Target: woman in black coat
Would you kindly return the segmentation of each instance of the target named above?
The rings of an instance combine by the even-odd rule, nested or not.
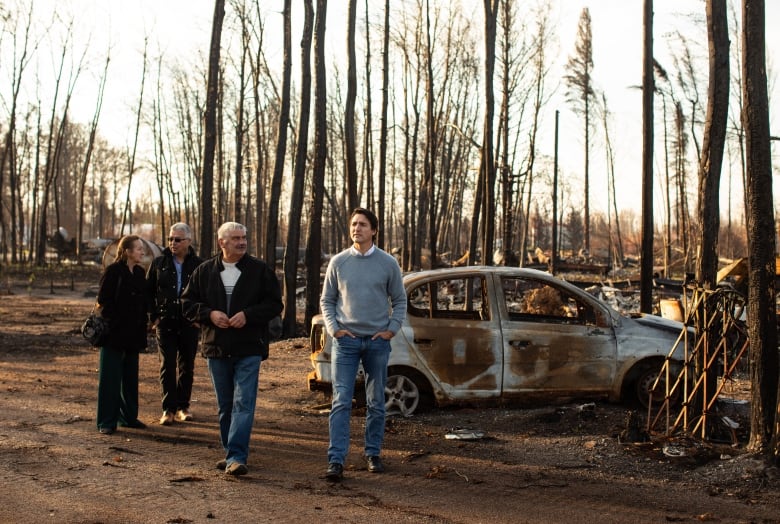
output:
[[[147,299],[145,289],[145,272],[141,264],[144,253],[143,241],[137,235],[126,235],[119,240],[115,261],[106,268],[101,278],[97,302],[102,310],[102,316],[109,321],[109,338],[100,351],[97,408],[97,428],[101,434],[113,434],[117,425],[135,428],[144,428],[145,424],[138,419],[138,387],[139,353],[145,349],[147,344]]]

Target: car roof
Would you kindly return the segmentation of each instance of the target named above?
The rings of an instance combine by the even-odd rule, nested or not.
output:
[[[528,268],[501,266],[459,266],[411,272],[404,275],[404,283],[408,285],[420,280],[431,278],[452,277],[457,277],[478,274],[489,273],[504,276],[532,278],[570,285],[567,281],[540,270]]]

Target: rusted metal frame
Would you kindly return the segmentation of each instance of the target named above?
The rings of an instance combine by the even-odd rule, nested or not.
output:
[[[683,422],[683,429],[687,430],[690,403],[696,390],[688,391],[690,368],[693,358],[703,347],[704,337],[699,338],[696,342],[693,349],[689,352],[688,337],[688,327],[690,323],[695,321],[695,317],[700,308],[701,304],[706,298],[706,291],[695,287],[687,286],[692,289],[692,304],[687,304],[688,294],[683,292],[684,306],[686,316],[683,330],[667,356],[662,369],[652,387],[648,411],[648,431],[655,427],[662,415],[666,414],[666,433],[668,434],[679,426],[681,418]],[[669,378],[671,357],[676,349],[681,339],[685,340],[682,371],[670,388],[670,382]],[[652,393],[657,387],[663,373],[666,377],[665,384],[665,393],[664,400],[654,418],[652,418]],[[675,390],[679,385],[681,381],[683,385],[683,399],[682,408],[673,424],[671,420],[671,412],[670,399]]]
[[[647,430],[650,431],[657,423],[662,414],[666,413],[667,423],[667,428],[669,427],[671,414],[670,409],[670,399],[675,390],[682,381],[683,389],[687,388],[687,371],[688,373],[687,343],[688,335],[687,328],[683,330],[669,353],[665,358],[664,363],[658,376],[652,385],[648,405],[648,425]],[[670,377],[672,356],[681,341],[685,342],[684,351],[683,372],[679,375],[670,389]],[[653,393],[656,389],[663,375],[665,379],[665,393],[663,401],[656,413],[655,418],[652,418],[653,402]],[[684,376],[686,380],[682,380]]]
[[[696,313],[697,321],[695,327],[703,326],[701,334],[697,333],[699,337],[700,354],[694,359],[694,365],[697,366],[696,372],[700,373],[688,399],[689,402],[694,401],[697,393],[701,392],[701,415],[698,419],[698,423],[707,418],[707,409],[708,401],[707,396],[709,375],[708,371],[709,367],[710,329],[715,320],[716,315],[710,315],[708,290],[699,288],[700,291],[705,298],[701,307],[697,309]],[[682,430],[688,431],[690,421],[687,416]],[[703,364],[702,370],[698,370],[698,363],[700,360]],[[707,438],[704,432],[701,436],[702,439]],[[706,425],[702,425],[702,429],[706,432]],[[695,434],[696,428],[691,432]],[[694,427],[698,427],[697,423]]]
[[[722,346],[724,362],[726,358],[728,349],[722,336],[721,340],[709,359],[705,359],[705,364],[703,372],[693,389],[692,395],[702,386],[704,394],[702,399],[703,407],[702,413],[691,431],[694,435],[701,427],[702,433],[701,438],[706,440],[706,420],[711,414],[711,410],[722,388],[722,383],[718,387],[711,398],[706,398],[708,371],[719,357],[720,349]]]
[[[695,347],[689,353],[688,334],[688,326],[693,316],[692,312],[697,310],[701,301],[705,299],[699,296],[695,287],[692,299],[693,303],[690,307],[687,303],[688,297],[687,293],[683,293],[684,307],[686,317],[683,323],[683,329],[667,355],[661,370],[652,387],[648,404],[648,418],[647,431],[651,431],[658,422],[662,414],[666,414],[666,426],[668,434],[671,421],[670,397],[681,380],[683,380],[683,407],[680,414],[687,413],[689,398],[687,391],[689,366],[692,355],[696,354],[699,341],[697,341]],[[684,342],[683,369],[670,391],[669,384],[670,363],[673,355],[682,340]],[[652,416],[653,404],[653,394],[663,374],[666,378],[665,383],[666,389],[663,403],[657,410],[655,417]],[[675,420],[675,427],[679,420]]]
[[[721,355],[721,348],[724,368],[721,382],[711,399],[703,398],[704,409],[692,431],[694,434],[701,426],[702,438],[706,440],[706,419],[715,402],[725,386],[725,381],[730,377],[749,346],[749,341],[745,341],[732,362],[728,362],[728,346],[725,335],[733,329],[741,331],[732,314],[734,301],[726,290],[721,289],[713,291],[694,288],[694,302],[696,307],[685,308],[690,313],[686,319],[684,332],[687,340],[687,327],[690,320],[708,294],[721,295],[720,300],[722,321],[718,346],[709,358],[705,355],[703,372],[691,390],[687,392],[689,368],[697,351],[707,351],[709,337],[712,325],[719,315],[712,315],[705,319],[704,335],[698,340],[692,352],[688,354],[687,343],[685,347],[683,369],[670,389],[669,377],[671,356],[682,338],[681,334],[665,361],[663,370],[666,374],[666,393],[664,401],[654,419],[650,422],[652,411],[652,391],[648,411],[648,431],[656,425],[662,413],[666,413],[667,424],[665,433],[668,435],[677,428],[682,420],[683,430],[687,431],[689,422],[688,412],[691,400],[703,384],[706,393],[707,372]],[[683,406],[674,423],[670,425],[670,398],[683,379],[684,399]],[[708,315],[711,308],[704,307],[704,314]],[[657,387],[661,373],[652,388]]]
[[[711,358],[708,354],[710,346],[709,342],[713,324],[718,319],[718,315],[710,315],[710,309],[706,305],[708,295],[713,296],[719,294],[719,290],[712,291],[694,287],[694,294],[702,297],[696,308],[692,308],[692,315],[698,315],[702,300],[706,306],[701,309],[705,317],[702,323],[704,327],[702,335],[698,340],[693,352],[686,360],[686,368],[690,367],[696,355],[701,351],[704,367],[690,391],[684,397],[683,408],[672,426],[667,426],[667,436],[677,429],[682,421],[683,431],[688,432],[690,423],[690,406],[695,396],[700,390],[704,392],[702,399],[702,415],[691,432],[695,433],[702,422],[707,416],[717,394],[711,399],[706,398],[707,384],[709,377],[708,371],[719,354],[719,347],[713,352]],[[703,425],[701,438],[706,439],[706,425]],[[721,326],[727,326],[726,321]],[[723,308],[724,314],[727,309]],[[721,335],[725,331],[721,330]],[[719,339],[723,341],[723,336]],[[726,353],[724,349],[724,358]]]
[[[696,287],[693,291],[703,297],[704,305],[701,310],[705,320],[701,323],[704,327],[702,335],[697,342],[697,347],[702,353],[703,368],[700,375],[685,400],[685,405],[688,409],[697,392],[702,391],[702,414],[691,433],[696,432],[702,421],[706,419],[717,395],[714,395],[712,399],[708,399],[706,394],[708,390],[707,383],[710,377],[708,372],[719,354],[720,342],[711,357],[709,354],[712,325],[720,317],[716,314],[710,315],[712,308],[707,306],[710,298],[724,295],[722,289],[709,290]],[[690,423],[688,410],[686,409],[683,424],[683,430],[688,432]],[[724,340],[723,333],[727,331],[729,323],[725,320],[721,323],[722,327],[720,341]],[[702,439],[706,439],[706,424],[702,426]],[[724,318],[728,321],[726,314],[727,308],[722,308]],[[680,415],[677,420],[672,431],[678,427]],[[698,316],[699,306],[695,310]],[[691,362],[696,353],[691,356]],[[726,353],[724,349],[724,358]]]
[[[706,410],[701,418],[693,429],[694,434],[702,423],[706,423],[706,417],[711,414],[710,410],[725,387],[727,379],[730,379],[741,359],[749,347],[749,340],[746,339],[736,356],[730,364],[728,362],[728,346],[725,335],[723,336],[718,346],[723,348],[723,353],[724,371],[721,377],[721,381],[709,402]],[[731,315],[725,312],[731,308],[724,308],[724,316],[728,315],[728,322],[724,322],[724,328],[721,334],[726,335],[733,327],[741,331]],[[706,424],[703,426],[702,437],[706,439]],[[714,356],[707,368],[712,365],[714,361]]]
[[[702,438],[706,438],[706,417],[711,414],[709,410],[711,409],[718,397],[725,387],[726,379],[729,379],[740,359],[749,346],[749,341],[746,340],[741,349],[738,355],[734,360],[728,370],[724,370],[721,382],[707,406],[707,410],[699,420],[691,432],[695,434],[699,427],[699,426],[703,424],[702,431]],[[724,354],[728,350],[724,348]]]

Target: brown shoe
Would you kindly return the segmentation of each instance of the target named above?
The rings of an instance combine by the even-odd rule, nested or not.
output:
[[[246,465],[236,462],[234,462],[226,467],[225,472],[228,475],[235,476],[244,475],[248,473],[248,469]]]
[[[185,409],[181,409],[176,412],[176,417],[175,415],[176,420],[183,422],[186,421],[192,421],[193,417],[189,410]]]
[[[166,426],[171,425],[174,421],[174,414],[168,411],[164,411],[160,419],[159,424],[162,425]]]

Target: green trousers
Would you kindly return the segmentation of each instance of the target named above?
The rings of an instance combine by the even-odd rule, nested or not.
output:
[[[139,355],[137,351],[127,351],[105,347],[101,347],[100,354],[98,380],[97,415],[97,428],[114,428],[118,425],[126,425],[137,420],[138,414],[138,387]]]

